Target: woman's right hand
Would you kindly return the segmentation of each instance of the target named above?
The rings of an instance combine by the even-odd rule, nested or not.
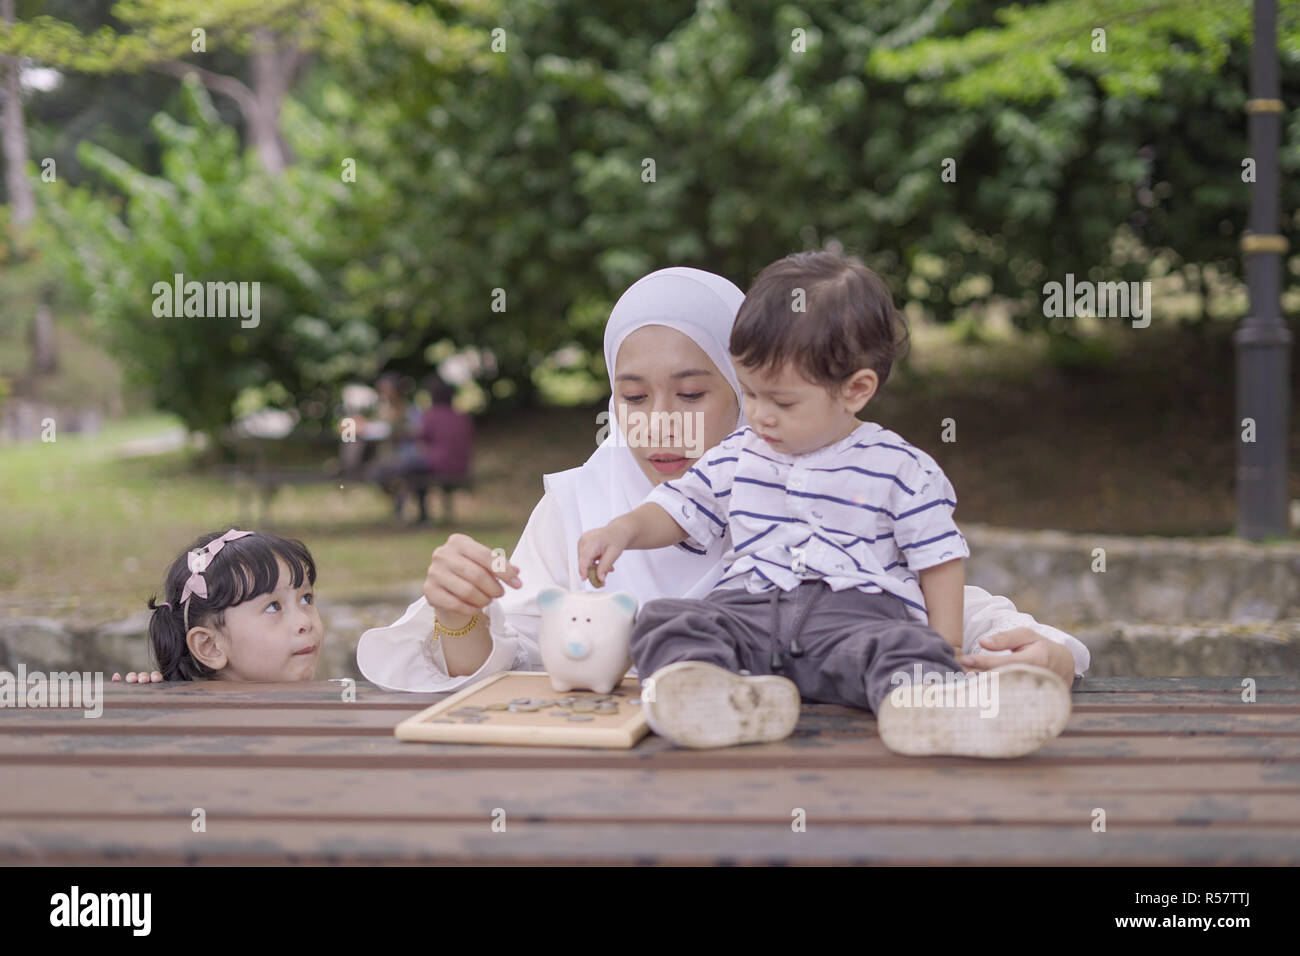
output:
[[[504,592],[498,578],[516,589],[520,588],[519,569],[505,560],[498,559],[492,550],[465,534],[453,533],[440,548],[434,549],[423,590],[424,596],[443,624],[453,629],[463,626],[494,599],[503,596]],[[494,571],[494,559],[498,570]]]

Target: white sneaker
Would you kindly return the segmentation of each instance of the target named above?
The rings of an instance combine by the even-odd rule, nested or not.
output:
[[[786,678],[774,675],[742,676],[705,662],[683,661],[664,666],[643,683],[642,705],[651,729],[677,746],[698,749],[782,740],[793,732],[800,713],[801,697],[796,685]]]
[[[1071,689],[1055,672],[1029,664],[1012,664],[983,673],[997,676],[989,688],[996,694],[997,716],[982,716],[979,706],[919,706],[896,702],[891,692],[880,706],[877,716],[878,731],[884,746],[896,753],[913,756],[949,755],[988,758],[1008,758],[1026,755],[1060,734],[1068,722],[1071,711]]]

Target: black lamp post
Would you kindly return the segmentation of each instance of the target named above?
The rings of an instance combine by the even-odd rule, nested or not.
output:
[[[1249,293],[1249,312],[1235,332],[1237,408],[1236,533],[1250,541],[1289,535],[1288,492],[1289,361],[1292,336],[1280,313],[1280,283],[1282,260],[1288,241],[1278,233],[1278,157],[1281,111],[1276,44],[1276,0],[1255,0],[1251,65],[1251,97],[1247,102],[1251,152],[1256,164],[1256,182],[1252,185],[1249,227],[1241,242]],[[1254,423],[1253,437],[1246,419]]]

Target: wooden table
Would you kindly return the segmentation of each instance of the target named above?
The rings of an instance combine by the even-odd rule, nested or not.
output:
[[[86,720],[78,710],[0,710],[0,864],[574,863],[1190,864],[1295,864],[1300,861],[1300,680],[1260,677],[1257,703],[1243,703],[1236,678],[1109,678],[1077,682],[1074,714],[1063,736],[1029,757],[1013,761],[896,757],[881,747],[871,715],[835,706],[806,706],[795,735],[780,743],[712,751],[676,750],[652,735],[630,752],[402,743],[391,735],[395,724],[440,696],[390,693],[360,683],[355,702],[344,703],[340,683],[244,686],[213,684],[107,685],[104,715]],[[206,832],[192,832],[195,809],[205,813]],[[1105,812],[1105,832],[1093,831],[1097,809]],[[805,833],[792,827],[800,810],[807,816]]]

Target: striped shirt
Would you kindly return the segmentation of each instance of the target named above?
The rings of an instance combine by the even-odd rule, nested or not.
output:
[[[917,572],[970,554],[965,539],[952,519],[956,501],[951,483],[930,456],[878,424],[865,422],[840,441],[800,456],[778,453],[747,426],[705,453],[682,477],[658,485],[645,500],[662,506],[689,536],[677,546],[700,552],[711,540],[731,535],[718,588],[744,588],[755,594],[775,587],[791,590],[803,580],[824,579],[833,591],[855,588],[870,593],[889,592],[902,600],[915,620],[928,622]]]

